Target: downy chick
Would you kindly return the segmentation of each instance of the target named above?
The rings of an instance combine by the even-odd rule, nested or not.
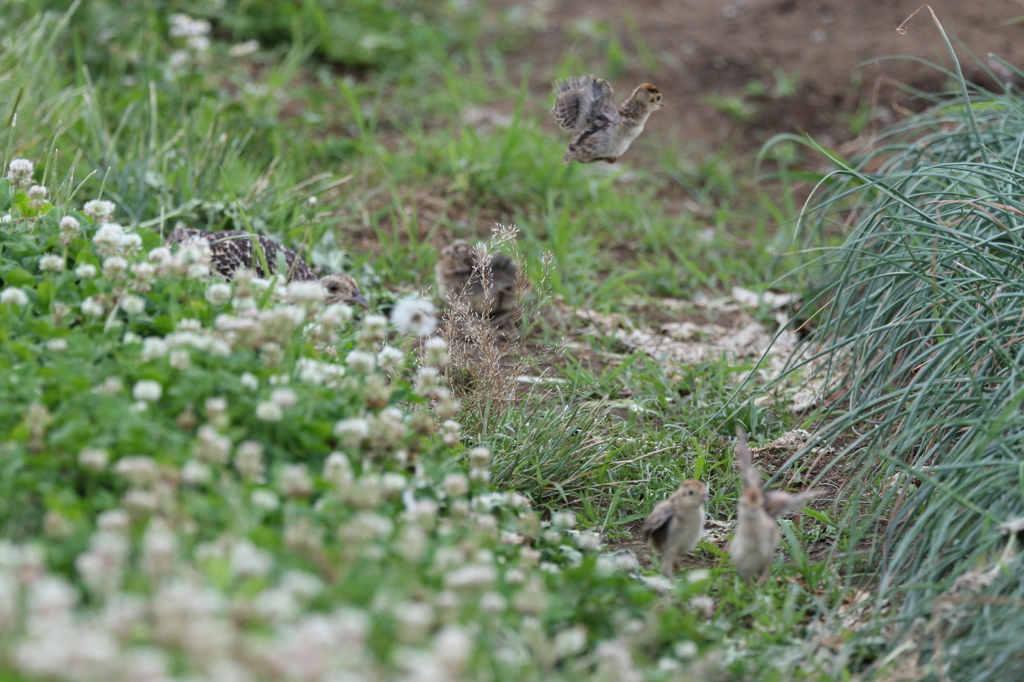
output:
[[[769,574],[781,536],[777,520],[783,514],[799,509],[809,500],[822,494],[824,490],[816,489],[797,494],[778,492],[763,493],[760,473],[752,464],[752,456],[744,431],[738,427],[737,432],[738,438],[736,457],[739,467],[743,491],[739,498],[737,520],[734,536],[729,546],[730,556],[739,574],[747,580],[760,575],[758,584],[763,585]]]
[[[627,150],[633,140],[641,133],[650,114],[663,106],[662,95],[656,87],[648,83],[641,84],[618,108],[614,105],[612,88],[606,80],[588,74],[554,82],[555,98],[552,114],[561,127],[572,132],[572,137],[562,163],[567,164],[572,162],[591,163],[598,161],[613,163]]]
[[[502,253],[489,254],[488,273],[484,278],[481,260],[482,252],[463,240],[458,240],[441,249],[439,260],[435,266],[435,273],[439,296],[445,301],[453,298],[462,300],[472,312],[495,318],[515,310],[518,297],[518,266],[514,260]]]
[[[209,244],[211,255],[211,265],[216,272],[229,280],[233,279],[235,272],[238,268],[252,268],[258,277],[266,277],[261,261],[254,253],[252,234],[238,230],[227,230],[210,232],[193,228],[178,227],[174,229],[166,239],[166,244],[185,243],[191,240],[204,240]],[[320,281],[325,291],[325,304],[344,302],[368,307],[368,302],[358,289],[356,282],[351,276],[330,274],[322,277],[294,251],[262,235],[257,235],[256,239],[261,249],[270,275],[277,273],[279,253],[287,269],[285,276],[287,281]]]
[[[708,500],[706,485],[696,480],[687,480],[667,499],[657,504],[645,521],[641,531],[642,537],[646,543],[661,554],[661,568],[666,575],[671,576],[674,563],[678,558],[694,549],[703,534],[705,521],[704,503]]]

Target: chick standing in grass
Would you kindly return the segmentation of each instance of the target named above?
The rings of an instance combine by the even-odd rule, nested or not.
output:
[[[259,277],[267,276],[259,259],[254,253],[252,234],[238,230],[229,230],[210,232],[192,228],[176,227],[166,239],[166,244],[185,243],[191,240],[206,240],[211,250],[211,264],[219,274],[231,281],[237,268],[253,268]],[[351,276],[343,274],[329,274],[322,277],[295,252],[262,235],[256,235],[270,275],[276,274],[278,263],[278,254],[282,255],[287,271],[285,275],[287,281],[320,281],[325,291],[325,305],[343,302],[368,307],[368,302],[358,289],[357,283]]]
[[[555,98],[552,114],[561,127],[573,133],[567,152],[563,158],[564,165],[576,161],[587,164],[602,160],[612,164],[627,150],[633,140],[641,133],[650,114],[663,106],[662,95],[656,87],[648,83],[642,84],[617,108],[612,98],[612,88],[606,80],[588,74],[554,82]]]
[[[436,280],[440,297],[446,301],[452,298],[461,299],[472,312],[496,318],[514,311],[517,303],[519,268],[514,260],[502,253],[484,254],[463,240],[457,240],[440,251],[440,258],[435,267]]]
[[[729,546],[730,556],[739,574],[747,581],[759,574],[758,585],[763,585],[768,576],[781,535],[777,520],[780,515],[799,509],[809,500],[823,493],[820,489],[810,490],[796,495],[783,492],[763,493],[760,473],[752,464],[752,456],[744,431],[737,428],[738,442],[736,452],[743,490],[739,498],[737,520],[734,536]]]
[[[703,534],[705,521],[705,513],[704,504],[708,499],[706,486],[698,480],[686,480],[668,499],[657,504],[645,521],[641,531],[642,538],[650,546],[660,552],[662,570],[666,575],[671,576],[674,563],[678,558],[694,549]]]

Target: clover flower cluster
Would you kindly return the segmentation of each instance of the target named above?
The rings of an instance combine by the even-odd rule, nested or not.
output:
[[[48,507],[42,523],[47,542],[66,542],[57,555],[73,575],[49,568],[40,545],[0,542],[0,649],[20,674],[62,680],[288,679],[305,681],[394,679],[426,682],[473,679],[475,660],[488,655],[513,670],[534,660],[559,661],[592,650],[596,666],[609,679],[637,679],[630,643],[618,639],[599,644],[582,624],[568,624],[551,637],[544,620],[554,596],[551,588],[602,548],[599,534],[577,530],[574,515],[563,511],[545,522],[526,496],[491,489],[491,450],[464,446],[458,403],[443,384],[449,353],[442,338],[427,338],[437,327],[432,306],[413,298],[398,304],[390,319],[368,313],[357,326],[347,305],[322,306],[323,293],[238,271],[231,284],[212,279],[209,246],[204,240],[143,251],[143,239],[113,222],[115,205],[101,200],[87,202],[80,213],[37,222],[41,240],[86,240],[94,253],[69,264],[66,252],[40,256],[38,277],[57,283],[46,311],[67,336],[45,340],[50,355],[101,342],[118,358],[121,375],[96,376],[84,397],[132,407],[122,418],[127,428],[144,422],[154,441],[121,440],[120,426],[95,427],[71,452],[52,452],[80,486],[103,491],[74,513]],[[20,426],[30,453],[46,453],[50,434],[68,427],[68,413],[43,403],[44,390],[26,406]],[[9,286],[0,293],[1,314],[26,315],[40,291]],[[599,556],[594,563],[598,576],[634,573],[638,566],[625,555]],[[394,632],[395,644],[384,658],[370,644],[372,632]],[[11,326],[11,335],[36,333],[28,323]],[[170,320],[159,333],[146,312]],[[27,183],[24,165],[9,170]]]

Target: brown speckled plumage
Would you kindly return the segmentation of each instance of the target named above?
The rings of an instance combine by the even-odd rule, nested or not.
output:
[[[515,261],[503,253],[490,254],[487,291],[485,291],[480,260],[481,252],[463,240],[457,240],[441,250],[439,260],[435,267],[436,280],[440,297],[446,301],[450,298],[458,298],[464,301],[473,312],[494,317],[513,311],[517,304],[518,267]]]
[[[184,243],[188,241],[202,239],[207,241],[210,247],[212,269],[230,281],[238,268],[252,268],[259,277],[267,277],[259,258],[254,254],[253,239],[250,233],[238,230],[227,230],[210,232],[193,228],[176,227],[165,240],[167,244]],[[367,302],[358,289],[356,281],[350,276],[329,274],[322,277],[294,251],[262,235],[256,236],[270,275],[277,274],[279,261],[282,256],[287,270],[285,274],[287,281],[320,281],[325,289],[325,303],[329,304],[341,301],[367,306]]]
[[[614,104],[612,88],[606,80],[588,74],[554,82],[555,98],[552,113],[559,125],[573,134],[562,163],[592,163],[598,161],[613,163],[627,150],[633,140],[641,133],[650,114],[663,106],[662,95],[656,87],[648,83],[640,84],[619,108]]]

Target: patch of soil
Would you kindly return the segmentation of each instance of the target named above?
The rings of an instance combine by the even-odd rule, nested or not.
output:
[[[941,37],[927,10],[922,10],[909,22],[905,36],[895,31],[922,3],[918,0],[637,0],[627,3],[591,0],[534,0],[528,3],[500,0],[496,7],[530,6],[537,28],[507,61],[531,72],[531,90],[543,97],[559,63],[569,55],[590,58],[601,39],[587,34],[586,27],[608,22],[609,35],[621,43],[629,55],[641,54],[631,37],[629,16],[658,65],[652,70],[644,69],[640,59],[627,59],[620,74],[598,74],[611,80],[618,97],[625,97],[638,82],[653,81],[665,95],[666,107],[650,119],[645,147],[653,149],[652,139],[691,140],[713,147],[735,143],[740,151],[755,149],[774,134],[805,131],[829,147],[857,136],[847,121],[860,108],[872,104],[872,125],[885,126],[926,104],[896,87],[898,82],[927,93],[947,88],[947,76],[925,65],[904,59],[867,62],[901,54],[949,66],[951,62]],[[951,39],[963,43],[958,52],[966,78],[990,88],[999,88],[998,80],[1013,80],[1012,73],[987,57],[992,52],[1012,64],[1024,64],[1024,48],[1020,24],[1002,24],[1024,14],[1024,7],[1012,0],[969,2],[962,0],[934,0],[930,3]],[[753,110],[745,123],[708,102],[708,96],[743,97]],[[778,86],[796,74],[788,90]]]

